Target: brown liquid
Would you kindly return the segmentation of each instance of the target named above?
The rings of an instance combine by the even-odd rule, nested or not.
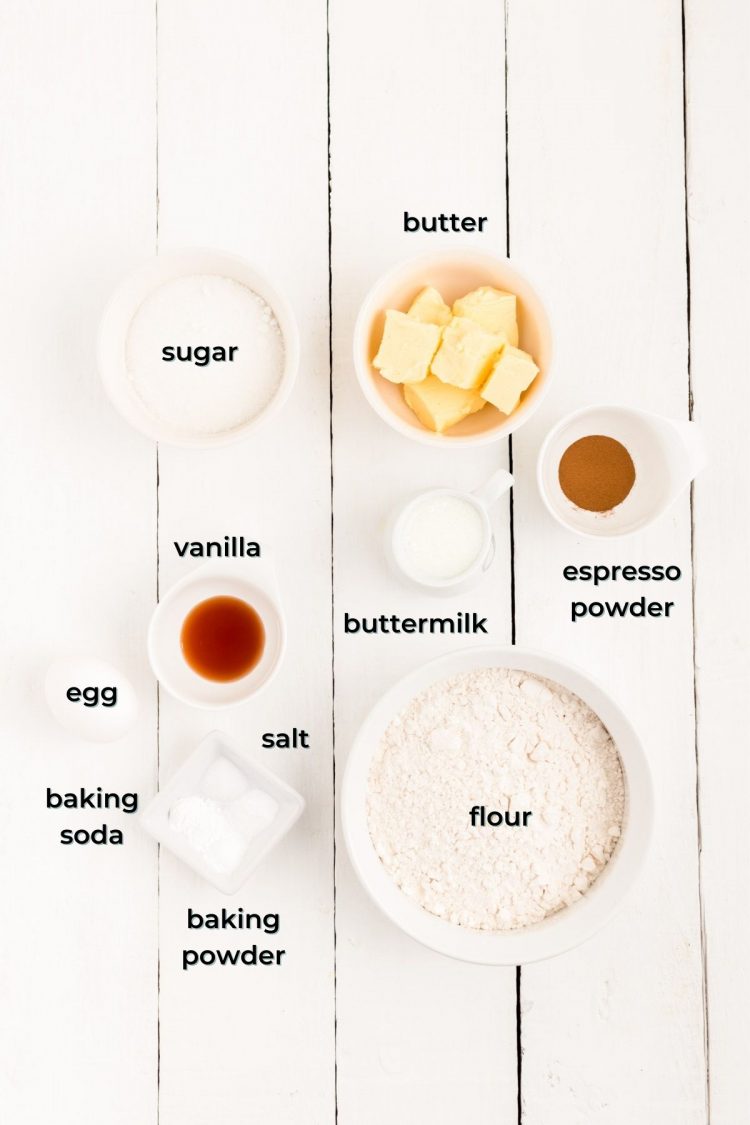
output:
[[[265,630],[261,618],[249,603],[233,596],[216,596],[198,603],[188,614],[183,623],[180,638],[181,648],[187,663],[197,674],[212,681],[229,682],[245,676],[259,663],[265,647]]]
[[[632,488],[636,477],[635,466],[628,450],[617,440],[605,435],[590,435],[573,442],[565,451],[559,463],[559,483],[566,497],[579,508],[598,513],[609,512],[625,500]]]

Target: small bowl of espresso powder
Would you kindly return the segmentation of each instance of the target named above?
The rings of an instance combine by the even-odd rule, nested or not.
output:
[[[607,513],[612,511],[625,500],[632,490],[636,477],[635,465],[627,448],[619,441],[612,437],[599,434],[590,434],[574,441],[566,448],[559,461],[558,476],[560,487],[569,501],[578,508],[597,513]]]
[[[568,530],[585,537],[619,537],[638,532],[661,516],[686,488],[705,462],[705,445],[696,423],[675,420],[638,409],[615,405],[593,405],[563,417],[544,439],[537,459],[537,481],[542,500],[553,517]]]
[[[562,418],[546,437],[539,452],[537,467],[537,481],[544,504],[557,521],[575,534],[592,537],[616,537],[633,533],[649,523],[665,508],[673,491],[674,481],[665,429],[672,424],[640,410],[618,406],[596,405],[583,408]]]

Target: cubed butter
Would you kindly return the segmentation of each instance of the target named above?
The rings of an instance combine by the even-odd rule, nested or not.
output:
[[[450,307],[444,302],[440,292],[433,287],[428,286],[422,289],[413,302],[408,311],[409,316],[421,322],[443,326],[447,325],[452,317]]]
[[[517,406],[522,392],[526,390],[534,380],[539,370],[530,355],[515,347],[507,345],[495,363],[487,380],[480,392],[481,397],[505,414],[510,414]]]
[[[469,415],[482,409],[486,404],[484,399],[475,391],[462,389],[442,382],[433,375],[429,375],[421,382],[403,386],[403,390],[406,403],[426,427],[438,433],[442,433]]]
[[[473,320],[488,332],[504,335],[512,346],[518,346],[517,301],[515,294],[487,286],[482,286],[455,301],[452,315]]]
[[[385,378],[394,383],[416,383],[426,378],[430,365],[440,343],[442,328],[436,325],[424,323],[400,311],[387,310],[385,316],[385,327],[378,352],[372,363]]]
[[[505,343],[505,336],[487,332],[474,321],[464,317],[454,317],[444,329],[440,346],[432,362],[431,372],[444,382],[465,389],[476,389],[487,377],[493,361]]]

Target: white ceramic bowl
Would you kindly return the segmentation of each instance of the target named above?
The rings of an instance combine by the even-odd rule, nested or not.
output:
[[[207,249],[188,249],[159,255],[131,273],[123,280],[111,297],[101,319],[98,340],[98,367],[107,394],[122,417],[134,427],[153,440],[186,447],[208,448],[226,445],[245,437],[280,408],[289,396],[299,367],[299,334],[294,314],[286,298],[256,269],[240,257]],[[136,393],[126,371],[126,340],[134,314],[149,294],[161,285],[177,278],[196,274],[216,275],[237,281],[261,296],[273,310],[283,335],[285,354],[282,376],[274,397],[260,413],[239,426],[216,433],[188,434],[151,414]]]
[[[269,770],[238,750],[227,736],[218,731],[212,731],[203,740],[154,798],[141,815],[141,823],[148,833],[204,878],[226,894],[236,893],[258,865],[289,831],[304,810],[305,801],[299,794]],[[193,848],[186,837],[172,830],[169,820],[170,809],[181,798],[192,796],[217,799],[207,785],[208,770],[218,758],[228,759],[244,777],[247,787],[260,789],[275,799],[279,807],[277,817],[252,840],[238,866],[227,872],[219,872],[208,864],[204,856]]]
[[[545,308],[534,287],[508,260],[482,252],[469,250],[429,254],[403,262],[383,275],[369,291],[360,309],[354,332],[354,365],[359,383],[367,400],[380,417],[399,433],[422,443],[456,448],[481,445],[501,439],[514,431],[535,412],[548,388],[552,350],[551,332]],[[509,417],[490,405],[451,428],[447,434],[437,434],[427,429],[405,403],[401,386],[390,383],[371,365],[382,336],[386,309],[393,308],[405,311],[419,291],[426,285],[434,285],[449,304],[478,286],[491,285],[515,293],[518,299],[519,346],[531,354],[541,370],[517,409]]]
[[[565,416],[549,433],[541,446],[537,461],[537,482],[541,497],[551,515],[563,526],[581,536],[590,538],[623,537],[640,531],[662,515],[706,464],[706,448],[700,427],[694,422],[672,420],[646,411],[617,405],[596,405],[583,408]],[[576,507],[563,492],[559,480],[559,463],[567,448],[576,441],[591,434],[609,436],[624,445],[633,459],[636,476],[631,492],[613,511],[593,512]]]
[[[583,942],[599,929],[623,902],[634,883],[647,856],[654,821],[654,802],[649,766],[640,742],[628,719],[603,688],[588,678],[583,672],[542,653],[516,648],[487,647],[464,650],[432,661],[403,678],[380,699],[361,726],[349,755],[342,790],[342,819],[344,836],[352,863],[367,892],[388,917],[409,935],[435,951],[469,962],[498,965],[521,964],[555,956]],[[518,669],[556,681],[585,701],[602,720],[616,744],[623,766],[626,782],[626,815],[619,846],[598,879],[580,900],[535,925],[514,931],[495,933],[465,929],[428,913],[401,891],[379,859],[369,835],[366,813],[367,784],[372,759],[388,723],[419,693],[437,681],[481,667],[504,667]]]
[[[229,563],[209,563],[196,569],[170,589],[160,601],[152,616],[148,632],[148,654],[152,669],[161,685],[175,697],[192,706],[205,709],[221,709],[241,704],[256,694],[269,683],[278,670],[285,650],[286,631],[283,613],[275,583],[269,571],[259,566],[240,571]],[[260,662],[246,675],[229,683],[209,680],[197,674],[187,663],[182,653],[180,639],[183,622],[194,606],[204,600],[216,596],[229,596],[245,600],[258,612],[265,629],[265,646]]]

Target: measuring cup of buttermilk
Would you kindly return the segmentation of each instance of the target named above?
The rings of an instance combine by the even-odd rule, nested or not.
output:
[[[437,488],[421,493],[399,508],[389,520],[386,537],[386,554],[392,569],[409,582],[435,593],[452,594],[464,592],[478,583],[491,564],[494,555],[495,545],[489,511],[490,506],[511,488],[513,479],[510,473],[500,469],[481,487],[471,492],[447,488]]]
[[[620,406],[601,405],[584,408],[564,417],[547,436],[540,450],[537,465],[538,488],[545,505],[556,520],[570,530],[587,537],[621,537],[640,531],[664,513],[706,464],[706,451],[702,433],[697,423],[670,419],[645,411]]]
[[[268,684],[279,668],[285,647],[286,629],[275,576],[266,561],[254,560],[252,565],[240,570],[230,563],[212,562],[198,568],[170,589],[160,602],[152,617],[148,634],[148,654],[153,671],[162,686],[175,697],[195,707],[216,709],[234,706],[247,700]]]

